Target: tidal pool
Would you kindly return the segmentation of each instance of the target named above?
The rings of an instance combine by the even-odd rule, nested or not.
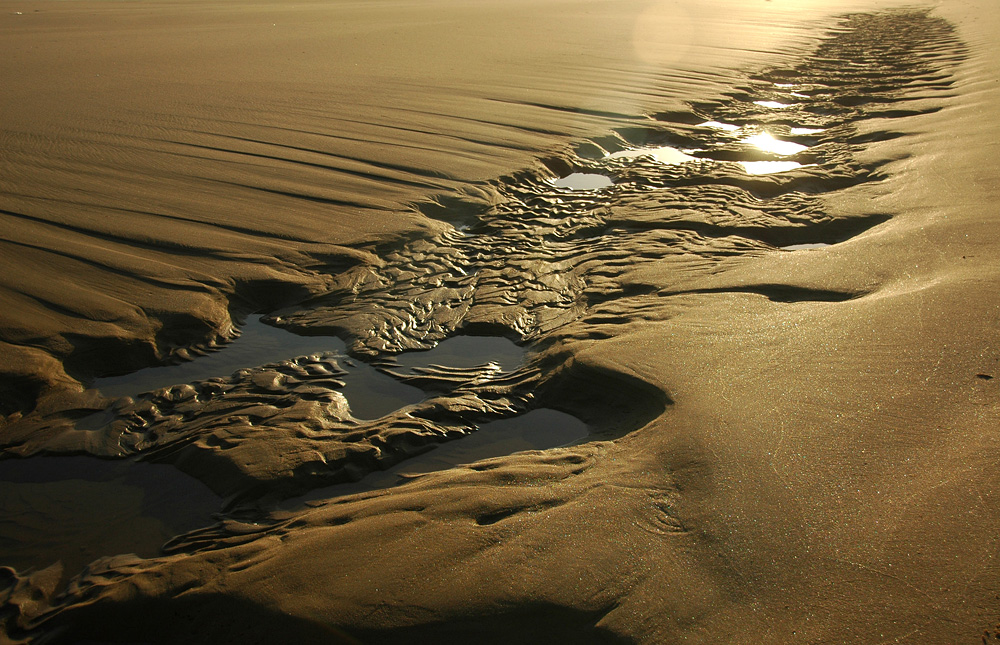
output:
[[[475,367],[489,363],[496,363],[503,372],[513,371],[523,362],[525,350],[505,337],[460,335],[446,339],[430,350],[409,352],[396,356],[394,360],[402,367],[411,371],[416,368],[426,368],[437,365],[446,367],[461,368]]]
[[[105,460],[82,456],[62,456],[0,460],[0,566],[10,566],[22,571],[31,568],[40,569],[61,561],[65,578],[75,574],[98,557],[130,553],[142,557],[154,557],[166,541],[177,535],[214,523],[212,515],[220,510],[222,499],[200,482],[169,465],[122,460]]]
[[[341,390],[348,402],[353,416],[360,419],[375,419],[423,399],[425,394],[419,389],[402,383],[366,364],[346,357],[346,344],[339,338],[330,336],[303,336],[261,322],[260,316],[251,316],[241,328],[240,337],[216,351],[181,364],[146,368],[130,374],[95,379],[91,386],[109,397],[131,396],[181,383],[190,383],[215,377],[225,377],[241,369],[316,353],[331,352],[338,355],[338,364],[349,373],[343,378],[345,385]]]

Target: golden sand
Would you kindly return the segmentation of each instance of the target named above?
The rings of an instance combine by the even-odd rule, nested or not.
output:
[[[0,445],[6,458],[68,454],[169,463],[226,498],[216,522],[172,538],[155,558],[110,552],[78,572],[38,564],[0,570],[0,641],[281,642],[973,642],[1000,637],[997,473],[1000,366],[996,211],[1000,14],[986,1],[913,3],[551,0],[544,2],[182,2],[3,3],[0,16]],[[222,351],[254,312],[276,328],[342,338],[349,353],[311,353],[115,400],[91,387],[96,379]],[[585,440],[437,469],[392,488],[338,489],[462,436],[532,412],[546,424],[566,413],[588,424]],[[504,336],[525,347],[523,362],[404,366],[393,357],[465,334]],[[426,395],[374,420],[352,411],[349,380],[359,360]],[[583,190],[553,182],[576,173],[608,178]],[[95,513],[144,503],[122,498]]]

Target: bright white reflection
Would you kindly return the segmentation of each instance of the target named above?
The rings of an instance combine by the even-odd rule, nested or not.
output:
[[[757,175],[762,175],[783,172],[808,166],[796,162],[788,161],[757,161],[755,162],[739,162],[748,174]]]
[[[608,177],[604,175],[593,173],[573,173],[568,176],[549,181],[553,186],[569,190],[598,190],[613,185],[613,181]]]
[[[775,139],[769,132],[762,132],[758,134],[741,140],[763,151],[783,156],[793,155],[808,148],[808,146],[786,141]]]
[[[706,127],[719,130],[728,131],[734,131],[738,130],[742,127],[734,124],[725,123],[714,121],[706,121],[706,122],[699,124],[698,123],[699,127]]]
[[[754,101],[754,104],[764,107],[776,109],[782,109],[790,107],[793,104],[787,104],[774,101]]]
[[[678,164],[696,160],[697,158],[687,154],[677,149],[669,147],[660,147],[656,148],[631,150],[626,150],[607,155],[611,158],[628,158],[651,157],[659,163],[668,164]]]
[[[773,84],[775,87],[782,88],[789,88],[796,87],[796,84],[790,83],[775,83]]]
[[[825,131],[824,129],[794,127],[789,130],[792,135],[808,135],[817,134]]]

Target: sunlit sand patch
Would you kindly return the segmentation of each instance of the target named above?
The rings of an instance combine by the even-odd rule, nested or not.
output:
[[[802,244],[796,244],[780,247],[781,250],[791,251],[806,250],[825,248],[831,246],[829,243],[804,243]]]
[[[683,163],[697,160],[697,158],[692,156],[681,150],[675,148],[664,146],[665,147],[629,150],[624,150],[608,155],[609,158],[627,158],[632,159],[642,157],[651,157],[657,162],[669,165]]]
[[[605,175],[594,173],[573,173],[559,179],[551,180],[552,185],[558,188],[577,191],[592,190],[598,190],[613,185],[613,180]]]
[[[790,156],[807,149],[809,147],[795,143],[776,139],[766,131],[743,139],[742,141],[751,145],[763,151],[783,156]]]
[[[790,104],[782,103],[775,101],[754,101],[753,103],[759,106],[768,108],[777,109],[784,109],[790,107],[795,104]]]
[[[741,161],[740,164],[748,174],[759,175],[771,174],[789,171],[814,165],[815,164],[801,164],[797,162],[789,161],[759,161],[749,162]]]
[[[145,557],[155,556],[164,542],[177,535],[213,523],[212,514],[219,511],[223,501],[203,484],[169,465],[127,461],[109,461],[89,457],[76,456],[13,459],[0,462],[0,564],[23,570],[30,567],[43,568],[61,560],[66,575],[72,575],[99,557],[130,553]]]

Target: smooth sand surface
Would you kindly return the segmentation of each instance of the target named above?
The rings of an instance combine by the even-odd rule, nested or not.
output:
[[[1000,11],[985,0],[914,3],[764,1],[314,2],[0,2],[0,413],[4,456],[71,453],[171,463],[227,499],[217,523],[170,539],[158,557],[116,556],[94,561],[63,589],[61,567],[0,569],[0,640],[7,642],[740,642],[951,643],[1000,639],[998,428],[1000,367],[996,213]],[[294,332],[339,335],[353,354],[426,395],[376,420],[351,415],[344,357],[298,356],[131,398],[109,400],[87,387],[94,378],[225,350],[237,321],[253,311]],[[484,425],[542,408],[558,409],[587,423],[593,440],[569,447],[519,452],[431,473],[397,487],[314,501],[305,510],[279,511],[280,501],[387,469]],[[401,373],[389,357],[469,333],[511,338],[528,348],[524,363],[510,372],[479,364]],[[607,174],[615,184],[596,190],[561,190],[550,182],[573,173]],[[697,159],[673,165],[623,150],[680,149]],[[796,163],[786,171],[755,175],[742,163]],[[800,146],[765,150],[760,132]]]

